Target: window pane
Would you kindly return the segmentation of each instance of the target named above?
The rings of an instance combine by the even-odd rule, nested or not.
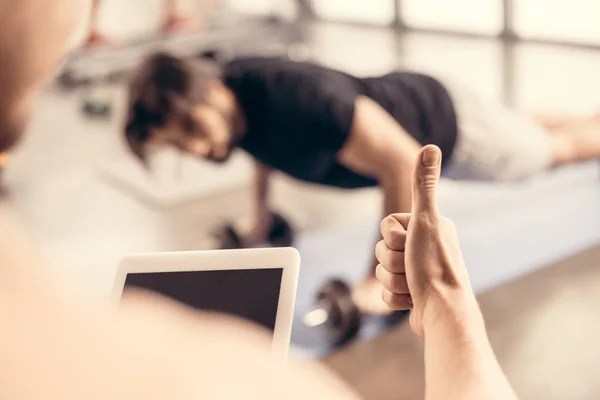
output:
[[[566,41],[572,41],[596,44],[600,44],[600,0],[555,0],[551,1],[541,0],[515,0],[514,11],[514,26],[517,34],[524,37],[552,39]]]
[[[402,0],[401,5],[401,13],[406,24],[413,27],[439,29],[495,35],[501,32],[503,28],[503,9],[502,0]]]
[[[311,25],[308,35],[310,51],[313,61],[357,75],[373,75],[386,73],[398,66],[398,58],[397,37],[393,29],[374,29],[366,27],[347,25],[322,23]]]
[[[523,109],[531,111],[555,111],[564,113],[585,114],[597,113],[600,106],[600,73],[600,53],[592,50],[559,47],[555,46],[522,43],[517,46],[515,56],[515,97],[517,107]]]
[[[382,25],[387,25],[392,23],[395,18],[395,0],[312,0],[312,5],[316,14],[323,19],[350,22],[357,22]]]
[[[403,65],[408,68],[420,72],[427,72],[446,79],[453,85],[463,85],[470,89],[476,90],[478,94],[486,98],[503,101],[502,45],[497,40],[448,37],[441,37],[437,35],[429,35],[418,33],[405,35],[402,45]]]

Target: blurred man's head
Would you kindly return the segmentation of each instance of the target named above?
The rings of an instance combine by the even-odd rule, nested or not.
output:
[[[11,149],[20,139],[25,129],[38,92],[49,78],[58,71],[63,57],[76,41],[78,28],[82,31],[86,27],[92,0],[0,0],[0,153]]]
[[[187,60],[163,53],[151,55],[136,71],[130,87],[129,97],[129,107],[125,130],[126,140],[134,154],[143,161],[147,162],[149,147],[164,145],[174,146],[189,154],[218,162],[227,160],[235,143],[236,130],[234,123],[237,117],[237,102],[231,91],[221,82],[221,70],[215,64],[199,60]]]

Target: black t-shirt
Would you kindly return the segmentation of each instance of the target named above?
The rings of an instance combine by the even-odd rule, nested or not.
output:
[[[308,63],[302,63],[276,58],[250,58],[233,60],[224,67],[224,82],[234,93],[245,114],[247,131],[239,146],[266,165],[303,181],[345,188],[356,188],[377,185],[373,179],[356,174],[338,163],[336,156],[350,135],[354,112],[355,101],[360,95],[370,97],[388,112],[421,144],[436,144],[441,148],[445,162],[450,158],[456,139],[457,127],[454,109],[450,98],[444,87],[433,78],[415,73],[397,72],[380,77],[360,79],[341,72]]]

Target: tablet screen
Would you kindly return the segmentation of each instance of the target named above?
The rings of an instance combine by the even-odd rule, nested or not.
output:
[[[148,273],[131,273],[126,276],[125,287],[135,287],[154,291],[190,306],[200,310],[221,312],[235,315],[257,323],[269,329],[274,330],[277,313],[283,269],[271,269],[196,271]]]

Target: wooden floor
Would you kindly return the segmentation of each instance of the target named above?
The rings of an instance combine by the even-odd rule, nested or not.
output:
[[[507,284],[479,297],[490,338],[501,364],[522,400],[589,400],[600,399],[600,311],[600,246],[516,281]],[[396,399],[424,399],[424,378],[423,345],[412,333],[407,324],[403,324],[370,342],[357,342],[326,359],[325,363],[335,370],[368,400]]]

